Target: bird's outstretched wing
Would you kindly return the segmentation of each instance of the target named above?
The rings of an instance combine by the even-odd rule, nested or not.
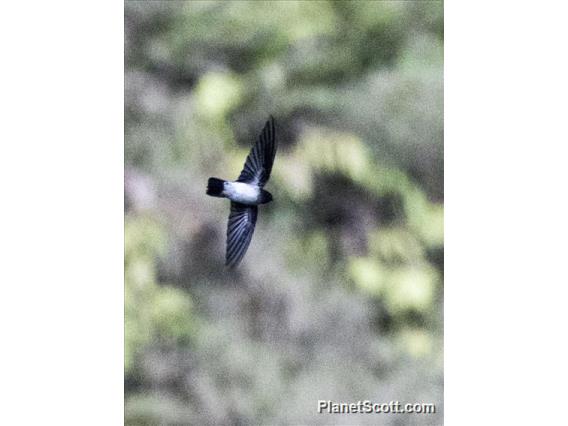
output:
[[[229,217],[227,232],[226,265],[230,267],[236,267],[242,259],[248,248],[255,228],[258,210],[257,206],[246,205],[234,202],[231,202],[231,211]]]
[[[256,143],[247,157],[244,167],[237,181],[262,186],[267,182],[270,176],[277,148],[275,134],[274,118],[271,115],[270,118],[266,123]]]

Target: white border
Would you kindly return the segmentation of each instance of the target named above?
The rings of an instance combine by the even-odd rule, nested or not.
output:
[[[1,273],[0,320],[2,347],[0,358],[0,424],[72,424],[114,425],[123,423],[123,50],[123,2],[7,2],[2,5],[0,35],[2,41],[0,91],[2,113],[0,145],[1,225]]]
[[[561,2],[445,2],[445,251],[445,419],[448,425],[513,424],[560,424],[567,419],[565,411],[568,355],[566,307],[568,299],[567,258],[567,158],[567,41],[566,8]]]

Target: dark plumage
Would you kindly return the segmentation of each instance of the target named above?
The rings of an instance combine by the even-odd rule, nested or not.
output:
[[[219,197],[221,198],[224,187],[224,180],[212,177],[208,179],[208,184],[206,192],[207,196],[208,195]]]
[[[233,267],[237,266],[245,255],[253,235],[258,214],[258,205],[267,203],[273,200],[272,194],[263,189],[270,176],[277,149],[274,120],[272,115],[265,125],[257,141],[248,155],[241,173],[236,181],[227,181],[212,177],[208,179],[207,195],[218,197],[225,197],[231,199],[231,209],[229,217],[227,232],[226,265]]]
[[[236,182],[245,182],[251,184],[256,184],[262,188],[266,183],[270,176],[276,152],[275,127],[272,115],[265,125],[261,134],[258,140],[247,157],[243,170]]]

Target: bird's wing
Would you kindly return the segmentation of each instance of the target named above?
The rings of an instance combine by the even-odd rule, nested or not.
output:
[[[270,118],[266,123],[258,139],[247,158],[243,169],[237,181],[262,186],[267,182],[270,176],[277,148],[275,134],[274,118],[271,115]]]
[[[227,232],[226,265],[232,267],[237,266],[246,252],[250,243],[255,227],[258,209],[257,206],[252,206],[231,202],[231,211],[229,217]]]

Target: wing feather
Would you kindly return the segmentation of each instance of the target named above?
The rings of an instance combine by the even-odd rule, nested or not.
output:
[[[250,243],[254,232],[258,210],[257,206],[252,206],[231,202],[231,211],[229,217],[227,232],[226,263],[227,266],[234,267],[238,265],[244,256]]]
[[[257,141],[248,155],[243,169],[237,181],[258,185],[263,188],[270,176],[277,148],[275,133],[274,119],[271,115],[270,118],[266,123]]]

